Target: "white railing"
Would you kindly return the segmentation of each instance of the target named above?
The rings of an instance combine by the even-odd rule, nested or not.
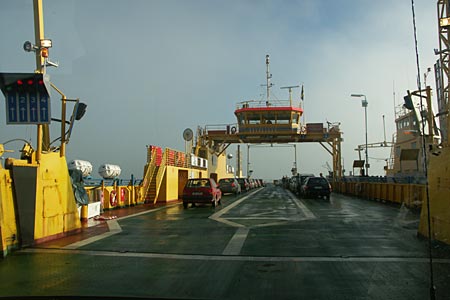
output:
[[[272,100],[268,101],[264,100],[247,100],[249,101],[244,101],[237,103],[236,108],[237,109],[248,108],[279,107],[292,107],[290,106],[296,107],[296,105],[291,105],[299,101],[295,100],[291,100],[293,101],[287,100]]]

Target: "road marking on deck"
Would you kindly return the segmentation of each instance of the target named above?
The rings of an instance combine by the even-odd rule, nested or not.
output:
[[[246,200],[251,196],[252,196],[258,192],[262,191],[261,190],[257,190],[247,195],[233,203],[222,209],[210,216],[209,219],[211,219],[231,226],[236,227],[245,227],[244,225],[230,221],[220,217],[241,203]]]
[[[236,232],[227,245],[222,254],[225,255],[239,255],[242,248],[244,244],[249,232],[249,228],[241,228],[243,227],[236,229]]]
[[[290,199],[292,200],[303,213],[304,214],[306,219],[312,219],[316,218],[316,217],[312,211],[310,210],[300,201],[291,193],[289,192]]]
[[[86,240],[79,241],[62,247],[62,249],[67,249],[71,250],[79,248],[106,238],[122,232],[122,229],[118,221],[138,216],[165,209],[173,207],[182,203],[178,203],[178,204],[167,206],[162,207],[130,215],[119,218],[118,219],[108,220],[107,223],[109,231],[99,235],[85,239]]]
[[[103,239],[116,234],[122,232],[122,229],[117,220],[108,220],[107,223],[109,230],[109,231],[97,236],[96,236],[80,241],[70,244],[64,247],[61,248],[63,249],[76,249],[92,243]]]
[[[35,254],[53,254],[62,255],[66,254],[73,255],[73,254],[80,255],[94,256],[113,257],[138,258],[161,259],[186,260],[205,261],[230,261],[253,262],[354,262],[358,263],[362,262],[403,263],[420,263],[429,264],[429,258],[425,257],[375,257],[331,256],[303,257],[255,256],[221,255],[195,255],[151,253],[133,252],[98,251],[74,249],[53,249],[31,248],[27,248],[22,250],[17,251],[18,254],[22,253]],[[432,263],[450,265],[450,259],[440,259],[434,258]]]
[[[215,213],[208,218],[228,225],[233,227],[242,228],[256,228],[273,226],[285,224],[287,222],[292,221],[294,222],[307,220],[316,218],[315,214],[309,209],[289,191],[285,191],[285,193],[281,193],[277,191],[272,191],[270,195],[273,197],[282,198],[285,194],[292,201],[293,201],[302,214],[293,215],[289,217],[274,215],[275,210],[252,214],[244,217],[221,217],[250,197],[262,190],[258,190],[242,198],[221,210]],[[270,222],[257,224],[248,226],[238,223],[239,220],[266,220]],[[264,218],[263,215],[267,215]]]

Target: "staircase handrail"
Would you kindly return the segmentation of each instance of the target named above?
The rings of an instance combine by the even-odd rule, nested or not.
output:
[[[151,182],[153,178],[156,168],[156,149],[152,149],[151,152],[151,159],[149,164],[148,165],[145,176],[144,177],[141,184],[142,184],[143,188],[143,194],[146,195],[150,187]]]
[[[162,161],[159,167],[158,171],[156,175],[156,188],[155,195],[154,204],[156,204],[159,194],[161,185],[162,183],[164,173],[165,174],[168,156],[169,149],[166,148],[163,155]]]

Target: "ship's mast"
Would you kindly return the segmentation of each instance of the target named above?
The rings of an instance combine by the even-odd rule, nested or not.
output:
[[[266,96],[267,94],[266,105],[269,106],[270,104],[270,88],[272,85],[270,82],[271,77],[272,79],[272,74],[270,74],[269,67],[269,55],[266,55],[266,85],[267,89]]]
[[[440,66],[442,69],[442,80],[442,90],[439,96],[439,105],[440,125],[443,132],[443,137],[444,143],[448,145],[450,141],[450,115],[449,117],[448,112],[450,105],[449,101],[450,81],[450,10],[450,4],[448,0],[438,0],[437,7],[438,5],[439,33],[439,50],[435,48],[435,54],[439,55]]]

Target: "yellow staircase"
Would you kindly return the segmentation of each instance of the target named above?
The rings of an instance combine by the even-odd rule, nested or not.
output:
[[[153,172],[151,173],[147,187],[144,191],[145,191],[145,203],[149,203],[153,202],[157,195],[157,190],[156,186],[157,186],[156,182],[156,178],[155,173],[156,175],[159,169],[159,166],[155,166]]]
[[[162,160],[159,166],[156,165],[156,150],[152,149],[150,160],[147,166],[143,182],[143,192],[145,196],[145,203],[156,203],[158,198],[159,192],[166,168],[167,155],[168,151],[166,148],[163,155]]]

